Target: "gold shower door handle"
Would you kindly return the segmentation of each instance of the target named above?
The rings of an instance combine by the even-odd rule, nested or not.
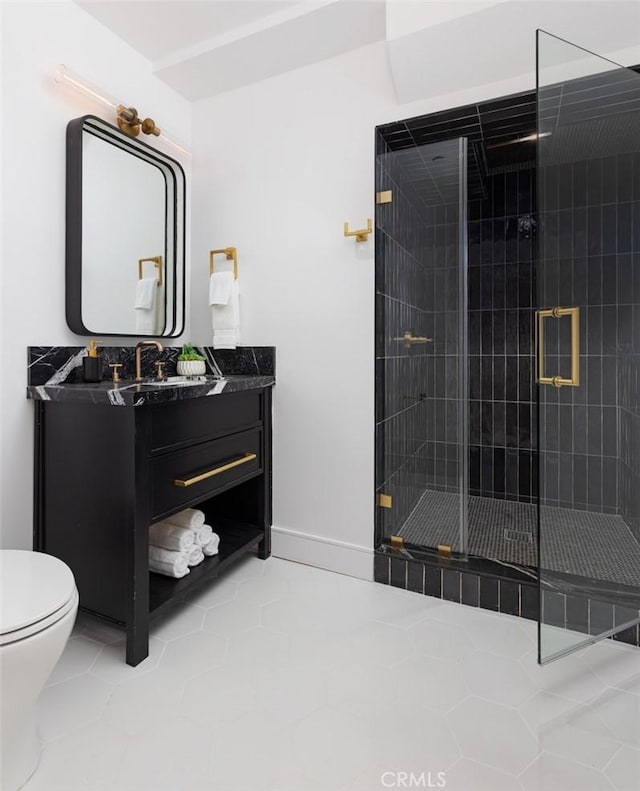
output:
[[[556,307],[549,309],[536,312],[536,379],[539,384],[551,385],[557,388],[564,386],[572,386],[576,387],[580,385],[580,321],[579,317],[580,309],[576,307],[567,308]],[[571,374],[569,379],[559,376],[547,376],[545,370],[544,326],[546,318],[554,318],[559,319],[568,315],[571,319]]]

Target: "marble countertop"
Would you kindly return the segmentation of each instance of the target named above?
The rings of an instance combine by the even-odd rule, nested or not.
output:
[[[127,379],[115,385],[112,381],[93,384],[85,383],[69,383],[33,385],[27,386],[27,399],[71,403],[90,403],[102,405],[125,406],[135,407],[150,404],[167,403],[242,391],[259,389],[275,385],[275,376],[271,375],[210,375],[189,381],[164,383],[149,379],[139,383]]]

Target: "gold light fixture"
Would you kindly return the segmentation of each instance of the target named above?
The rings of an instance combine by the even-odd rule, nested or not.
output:
[[[161,134],[161,129],[156,125],[154,120],[150,118],[146,118],[143,120],[139,117],[138,112],[135,108],[117,105],[117,123],[119,128],[126,134],[132,137],[137,137],[141,131],[146,134],[152,134],[159,137]]]
[[[100,104],[115,115],[117,125],[124,133],[132,137],[137,137],[141,132],[148,135],[159,137],[185,154],[191,157],[191,152],[162,132],[153,119],[149,118],[142,119],[139,115],[137,109],[123,104],[113,99],[105,92],[69,69],[62,64],[57,67],[54,77],[56,83],[61,84],[78,92]]]

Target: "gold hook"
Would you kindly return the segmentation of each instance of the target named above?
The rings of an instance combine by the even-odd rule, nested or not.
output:
[[[344,236],[349,237],[356,236],[356,242],[363,242],[367,241],[368,236],[372,231],[372,220],[368,218],[367,223],[367,228],[351,231],[349,229],[349,223],[347,222],[344,223]]]
[[[214,274],[214,256],[217,254],[224,254],[227,260],[233,260],[233,268],[234,278],[238,279],[238,267],[237,248],[233,247],[228,247],[226,248],[212,250],[209,252],[210,260],[210,274]]]

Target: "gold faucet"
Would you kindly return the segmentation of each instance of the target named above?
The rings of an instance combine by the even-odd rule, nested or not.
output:
[[[135,351],[135,377],[136,381],[142,381],[143,378],[141,374],[141,352],[144,346],[154,346],[161,353],[163,349],[161,343],[155,340],[148,340],[146,341],[142,341],[136,344]]]

